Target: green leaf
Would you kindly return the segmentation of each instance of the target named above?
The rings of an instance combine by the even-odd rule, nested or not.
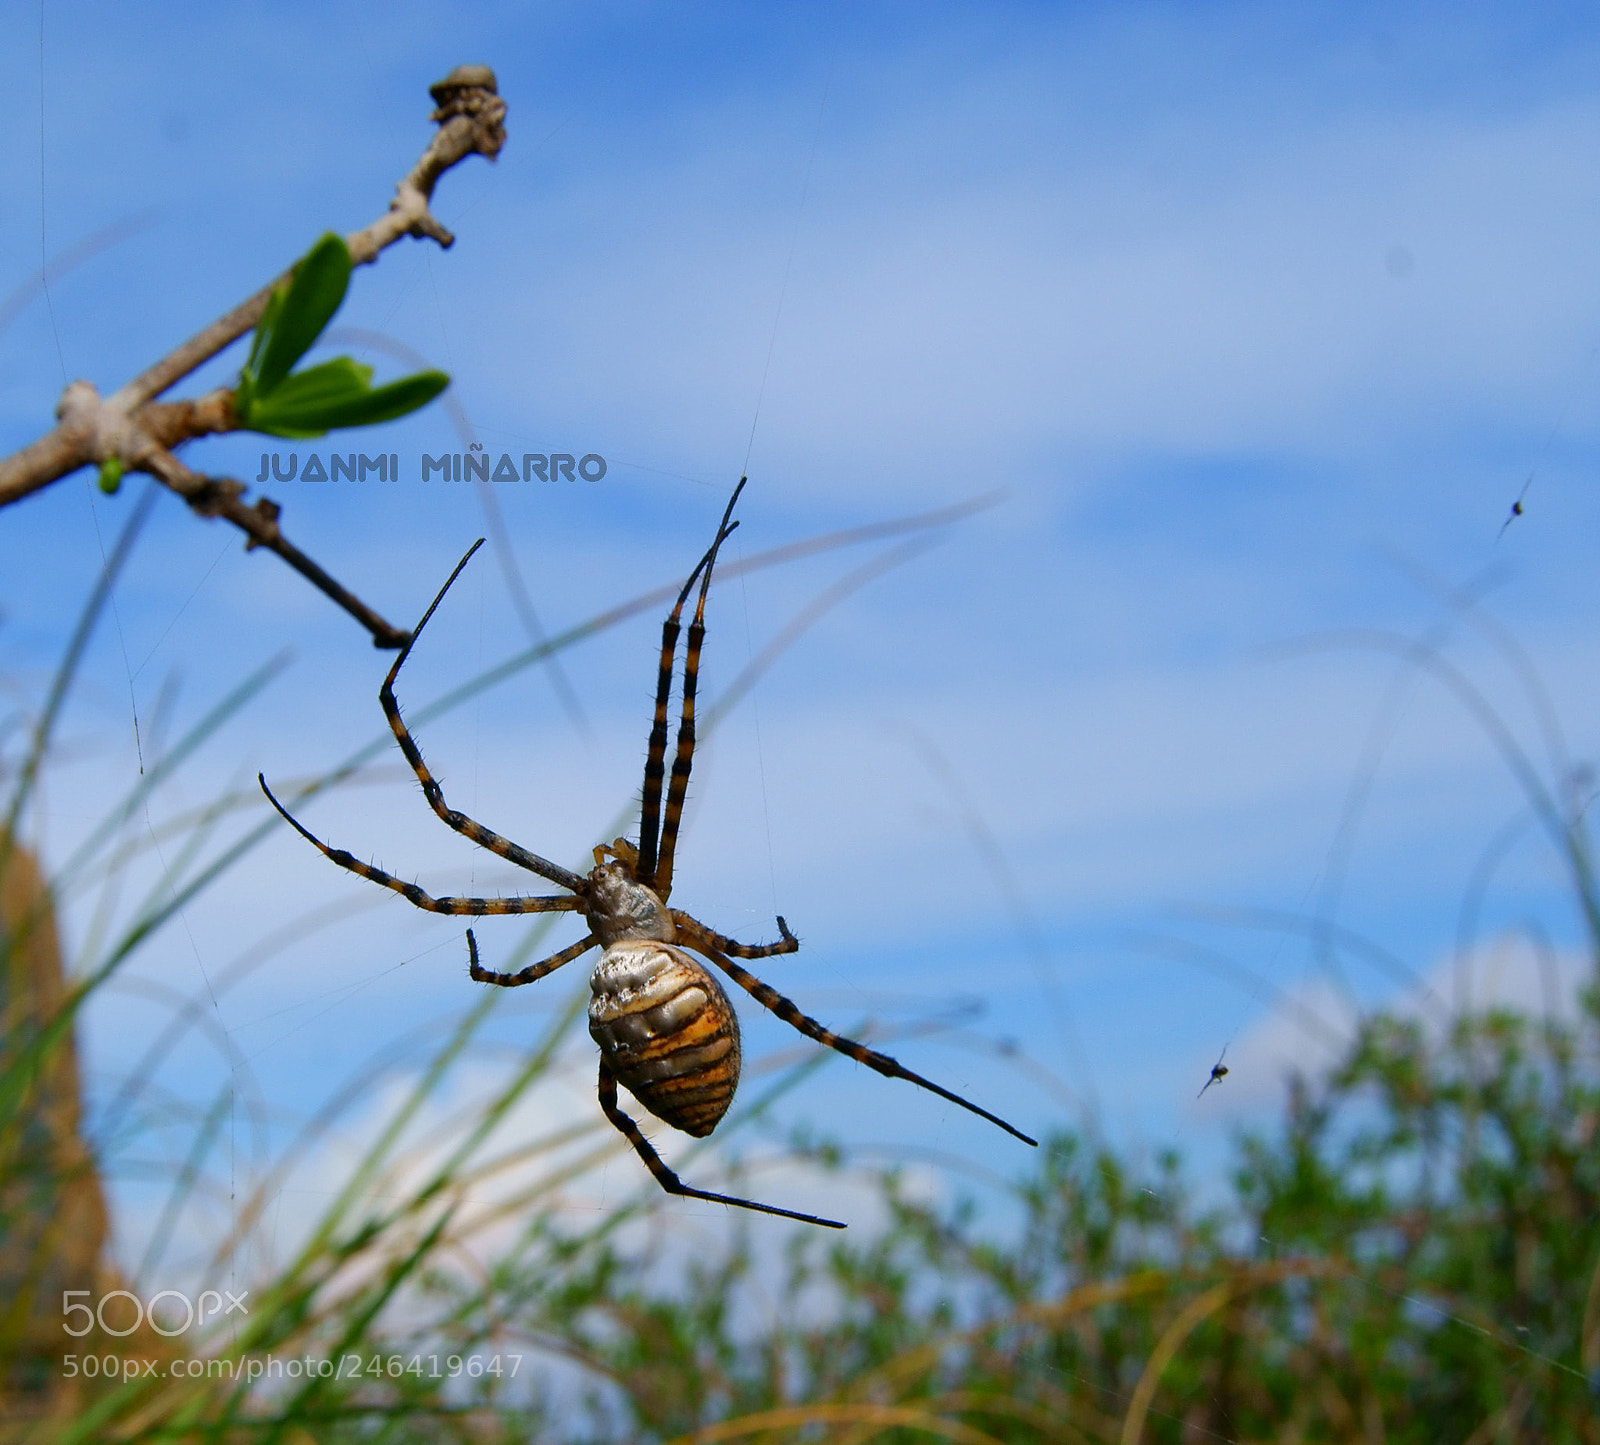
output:
[[[324,235],[297,265],[287,289],[276,291],[257,329],[258,350],[254,344],[247,366],[259,395],[266,396],[276,389],[329,323],[341,304],[349,284],[351,265],[348,249],[341,237],[331,232]]]
[[[248,356],[234,389],[233,405],[239,428],[292,439],[321,437],[330,429],[368,425],[400,417],[428,403],[450,383],[447,375],[436,371],[421,372],[375,389],[371,385],[372,369],[345,356],[298,372],[290,372],[335,315],[348,288],[351,266],[348,250],[340,237],[328,232],[297,265],[290,283],[273,290],[254,333]]]
[[[367,390],[344,411],[342,420],[329,420],[327,426],[332,427],[369,425],[396,419],[426,405],[450,385],[450,376],[435,369],[412,374],[377,388]]]
[[[342,357],[288,377],[270,396],[254,402],[246,425],[251,429],[289,438],[316,438],[331,429],[368,425],[400,417],[427,404],[449,384],[449,377],[438,371],[420,372],[375,389],[370,387],[371,368]]]
[[[99,469],[98,485],[101,491],[108,495],[115,494],[119,490],[121,479],[126,468],[120,458],[112,457],[102,462]]]
[[[241,375],[241,385],[247,380],[253,388],[259,368],[261,355],[268,339],[275,330],[286,292],[286,287],[278,286],[270,294],[262,315],[252,336],[249,353]]]

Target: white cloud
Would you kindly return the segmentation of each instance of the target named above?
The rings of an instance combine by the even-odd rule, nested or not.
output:
[[[1313,1080],[1340,1063],[1368,1008],[1323,974],[1317,974],[1282,992],[1267,1012],[1228,1044],[1225,1057],[1228,1076],[1209,1089],[1184,1112],[1192,1119],[1256,1117],[1281,1105],[1286,1081],[1297,1073]],[[1525,935],[1508,933],[1488,940],[1468,958],[1441,958],[1414,989],[1384,1002],[1383,1011],[1420,1023],[1433,1043],[1439,1043],[1459,1010],[1478,1013],[1497,1008],[1572,1022],[1580,1017],[1579,992],[1593,980],[1593,961],[1576,951],[1535,948]],[[1196,1078],[1204,1082],[1211,1064],[1201,1065],[1197,1054],[1192,1064]]]

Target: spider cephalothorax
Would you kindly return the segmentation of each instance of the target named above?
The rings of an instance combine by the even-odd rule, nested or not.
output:
[[[602,948],[624,939],[653,939],[670,943],[676,935],[669,910],[655,890],[637,879],[634,869],[637,852],[620,838],[612,845],[595,847],[596,863],[587,877],[582,898],[585,911]],[[602,856],[605,852],[615,855],[619,861],[607,863]]]
[[[837,1228],[839,1222],[687,1186],[671,1170],[616,1101],[619,1081],[653,1115],[696,1138],[710,1134],[730,1106],[739,1080],[741,1057],[737,1018],[723,986],[694,954],[708,960],[764,1006],[805,1035],[887,1076],[906,1079],[994,1123],[1029,1144],[1036,1143],[1004,1120],[857,1042],[840,1037],[800,1012],[793,1004],[734,961],[795,952],[800,944],[779,915],[779,943],[744,946],[669,906],[675,851],[695,746],[695,704],[706,598],[719,548],[738,524],[730,521],[743,479],[725,511],[714,542],[688,579],[664,625],[654,714],[645,767],[638,846],[623,838],[594,847],[590,873],[580,875],[517,845],[448,806],[400,715],[393,689],[397,675],[434,611],[481,541],[462,559],[400,652],[380,689],[380,704],[431,808],[448,826],[499,856],[569,891],[562,895],[504,898],[436,897],[317,839],[286,811],[260,779],[265,796],[289,823],[336,864],[393,890],[426,911],[465,916],[566,912],[583,914],[589,930],[578,942],[512,975],[482,968],[474,932],[466,930],[471,979],[507,988],[531,983],[598,946],[603,951],[591,978],[589,1029],[600,1049],[599,1098],[604,1112],[667,1191]],[[679,727],[670,780],[665,766],[669,705],[683,608],[698,579],[700,585],[685,654]]]

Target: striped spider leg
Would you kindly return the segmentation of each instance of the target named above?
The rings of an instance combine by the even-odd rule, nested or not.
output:
[[[521,847],[447,805],[440,784],[434,779],[402,718],[393,690],[396,677],[450,586],[482,543],[482,538],[470,548],[445,583],[396,657],[379,691],[380,704],[403,753],[415,773],[432,810],[450,827],[484,848],[549,881],[575,891],[573,895],[504,898],[435,898],[418,887],[359,860],[345,850],[328,847],[285,810],[258,772],[258,782],[273,808],[300,834],[337,865],[399,893],[418,908],[444,914],[477,916],[582,910],[581,892],[584,878]]]
[[[583,939],[513,974],[483,968],[474,932],[467,929],[469,975],[478,982],[511,988],[534,982],[598,946],[602,953],[590,979],[589,1028],[601,1051],[598,1086],[601,1108],[666,1192],[840,1229],[840,1222],[684,1185],[617,1102],[620,1082],[649,1113],[696,1138],[708,1136],[725,1115],[739,1082],[741,1059],[738,1019],[720,982],[693,954],[709,960],[775,1015],[812,1039],[892,1078],[905,1079],[985,1119],[1030,1144],[1036,1143],[1004,1120],[864,1045],[833,1033],[732,960],[751,960],[796,952],[800,943],[780,915],[778,943],[742,945],[667,904],[695,746],[696,700],[706,601],[718,551],[738,524],[730,518],[745,483],[742,478],[725,510],[714,541],[688,578],[663,626],[655,704],[644,772],[638,845],[621,838],[593,848],[593,866],[586,875],[576,874],[512,842],[449,806],[403,721],[394,693],[395,678],[430,618],[481,541],[458,564],[393,664],[380,691],[380,704],[433,812],[454,831],[568,893],[508,898],[436,897],[317,839],[284,809],[261,778],[262,789],[284,819],[335,864],[392,890],[426,911],[477,916],[567,911],[581,913],[590,925]],[[669,709],[683,610],[698,581],[699,589],[685,647],[678,732],[670,776],[666,764]]]

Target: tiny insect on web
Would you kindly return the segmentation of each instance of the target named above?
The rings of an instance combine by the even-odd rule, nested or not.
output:
[[[395,660],[378,693],[386,719],[432,810],[449,828],[512,863],[569,891],[561,896],[437,897],[316,838],[281,805],[260,776],[261,789],[282,817],[335,864],[400,894],[418,908],[443,914],[477,916],[562,912],[582,913],[589,931],[574,944],[511,975],[483,968],[472,929],[466,931],[471,979],[512,988],[534,982],[597,946],[603,951],[591,978],[588,1027],[600,1050],[598,1092],[601,1109],[667,1192],[835,1228],[843,1223],[687,1185],[669,1168],[618,1102],[619,1081],[654,1116],[696,1138],[709,1135],[727,1112],[739,1080],[741,1057],[738,1021],[725,990],[693,952],[712,962],[772,1013],[808,1037],[889,1077],[907,1080],[995,1124],[1031,1146],[1037,1142],[1004,1120],[872,1049],[831,1032],[733,960],[795,953],[801,945],[780,914],[778,943],[745,946],[667,904],[696,739],[696,697],[707,594],[719,549],[738,524],[730,519],[746,480],[739,481],[712,543],[684,585],[663,627],[654,712],[645,765],[638,845],[621,838],[593,848],[593,868],[579,875],[510,841],[449,806],[404,722],[394,692],[395,679],[428,622],[482,540],[461,559]],[[686,644],[677,741],[669,777],[666,765],[669,707],[683,607],[698,580],[699,590]]]
[[[1197,1101],[1214,1084],[1220,1083],[1230,1071],[1224,1064],[1227,1046],[1225,1045],[1217,1062],[1212,1068],[1208,1079],[1197,1096]]]

